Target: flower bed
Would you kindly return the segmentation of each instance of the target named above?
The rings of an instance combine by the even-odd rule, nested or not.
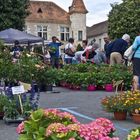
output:
[[[66,112],[62,112],[58,110],[52,109],[48,109],[44,110],[40,109],[31,114],[30,118],[26,121],[22,122],[17,128],[17,133],[20,134],[19,140],[28,139],[34,140],[39,139],[59,140],[98,140],[96,139],[104,140],[118,140],[120,139],[116,137],[112,134],[116,131],[112,122],[104,118],[100,118],[88,124],[80,124],[73,115],[70,114]]]

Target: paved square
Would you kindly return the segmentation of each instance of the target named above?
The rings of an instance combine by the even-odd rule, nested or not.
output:
[[[115,93],[111,93],[102,91],[86,92],[88,91],[74,91],[62,88],[56,88],[53,90],[58,91],[60,91],[60,93],[41,93],[40,104],[38,105],[42,108],[58,108],[62,110],[62,111],[66,111],[71,113],[76,116],[79,121],[83,123],[87,123],[95,119],[100,117],[104,117],[110,119],[115,125],[117,130],[116,135],[120,137],[120,140],[125,140],[126,137],[130,129],[134,128],[138,126],[137,124],[133,123],[130,117],[125,121],[117,121],[113,119],[113,114],[111,113],[107,113],[104,111],[102,109],[100,102],[102,98],[108,95],[114,94]],[[5,125],[3,121],[0,121],[0,140],[18,140],[18,135],[17,135],[15,130],[17,125],[15,124],[9,125]]]

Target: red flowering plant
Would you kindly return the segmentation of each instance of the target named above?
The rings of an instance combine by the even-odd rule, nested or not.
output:
[[[54,109],[50,109],[42,110],[44,109],[39,109],[31,114],[30,118],[26,121],[22,122],[17,128],[17,133],[20,134],[19,140],[38,140],[36,139],[45,140],[91,140],[98,140],[96,139],[105,140],[120,140],[114,136],[113,134],[115,130],[113,123],[110,121],[104,118],[100,118],[88,124],[80,124],[73,115],[70,114],[66,112],[61,112],[58,110]]]

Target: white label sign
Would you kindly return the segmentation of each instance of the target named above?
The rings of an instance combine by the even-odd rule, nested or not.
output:
[[[13,94],[20,94],[25,93],[24,86],[22,85],[20,86],[18,86],[12,87],[12,90]]]

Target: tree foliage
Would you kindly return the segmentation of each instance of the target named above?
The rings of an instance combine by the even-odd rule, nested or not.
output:
[[[0,0],[0,12],[1,10],[0,15],[0,30],[3,30],[9,28],[13,28],[21,30],[23,30],[23,28],[25,24],[25,20],[26,16],[30,13],[27,10],[29,4],[29,0]]]
[[[122,0],[124,1],[120,4],[118,4],[116,3],[111,5],[112,7],[112,9],[109,14],[109,21],[108,19],[109,24],[108,29],[109,27],[109,36],[113,39],[121,37],[123,34],[127,33],[132,37],[130,38],[134,39],[140,29],[140,0]],[[137,1],[137,4],[134,2]]]

